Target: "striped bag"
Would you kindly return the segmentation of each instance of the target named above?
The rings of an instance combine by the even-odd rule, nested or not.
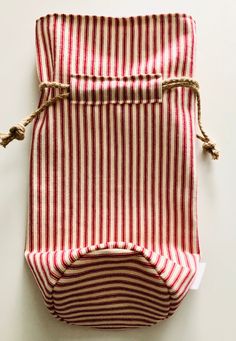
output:
[[[149,326],[172,315],[188,291],[196,273],[200,256],[197,225],[197,209],[195,140],[196,136],[202,141],[204,150],[217,160],[218,152],[202,127],[199,87],[194,78],[195,48],[195,22],[192,17],[184,14],[151,15],[121,18],[74,15],[53,14],[37,19],[36,27],[37,70],[40,82],[41,96],[38,109],[1,136],[1,143],[4,147],[13,139],[23,139],[26,126],[34,119],[30,163],[29,213],[25,257],[50,311],[59,320],[78,325],[106,329],[119,329]],[[200,135],[196,134],[198,122]]]

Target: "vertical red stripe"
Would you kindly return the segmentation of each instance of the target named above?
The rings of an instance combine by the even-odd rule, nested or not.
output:
[[[77,167],[76,168],[76,207],[76,218],[77,216],[76,223],[76,246],[78,249],[81,245],[81,189],[81,130],[82,128],[80,124],[80,118],[81,114],[79,105],[77,105],[76,108],[76,118],[75,122],[76,128],[76,148],[75,152],[76,162]],[[81,24],[82,20],[80,16],[78,16],[77,19],[76,45],[75,64],[76,62],[75,68],[76,74],[78,74],[80,69],[80,62],[79,53],[81,45],[80,33],[81,29]]]
[[[148,197],[148,156],[149,152],[148,147],[148,117],[149,113],[148,112],[148,108],[146,104],[144,104],[144,228],[144,239],[143,244],[146,249],[148,246],[148,227],[149,229],[148,222],[148,201],[147,203]]]
[[[118,192],[119,194],[118,187],[118,138],[117,119],[117,108],[113,106],[111,114],[113,115],[114,125],[114,135],[113,139],[114,149],[114,236],[116,242],[118,239]]]
[[[61,197],[61,222],[60,220],[61,226],[61,243],[60,245],[61,249],[64,249],[65,243],[65,209],[64,211],[65,205],[65,112],[64,107],[65,103],[64,102],[60,102],[60,122],[61,144]],[[64,14],[61,18],[62,21],[61,26],[60,52],[60,65],[59,80],[62,84],[64,81],[64,62],[65,54],[63,53],[64,49],[65,39],[65,25],[66,17]]]
[[[170,232],[171,228],[170,223],[170,214],[171,210],[170,203],[170,199],[171,177],[171,157],[172,153],[171,146],[172,143],[171,138],[172,133],[171,116],[171,101],[172,97],[171,92],[167,94],[167,144],[166,149],[167,147],[166,169],[166,231],[166,242],[168,249],[167,247],[169,257],[171,257],[170,252]],[[168,14],[167,20],[167,24],[168,32],[167,30],[168,40],[168,71],[167,78],[171,77],[172,59],[172,16]]]
[[[110,130],[111,126],[110,121],[110,111],[111,105],[107,105],[105,110],[106,114],[106,120],[107,124],[106,129],[107,135],[106,133],[107,143],[107,194],[106,192],[107,198],[107,212],[106,216],[107,224],[106,222],[107,230],[107,241],[110,241],[111,233],[111,222],[110,224],[111,219],[110,215],[111,203],[111,146],[111,141]],[[107,47],[107,74],[110,75],[111,73],[111,37],[112,23],[112,19],[108,17],[108,26]]]
[[[186,109],[185,105],[186,95],[186,89],[181,89],[182,114],[183,116],[183,125],[182,129],[183,133],[183,147],[182,154],[183,152],[182,159],[182,169],[181,190],[182,197],[181,204],[181,212],[182,238],[182,250],[186,250],[186,241],[185,237],[187,232],[187,228],[185,219],[186,211],[185,205],[186,189],[186,175],[187,153],[187,148],[188,148],[187,144],[186,131],[187,133],[186,120]],[[187,62],[188,51],[187,49],[188,43],[186,35],[187,33],[186,20],[185,15],[183,19],[184,23],[184,53],[182,71],[182,75],[183,77],[186,73]]]
[[[156,203],[156,149],[156,113],[159,114],[158,110],[157,110],[155,105],[156,104],[152,105],[152,155],[151,159],[152,161],[151,176],[152,180],[151,193],[151,205],[152,215],[151,213],[152,219],[152,232],[151,245],[151,249],[155,251],[157,246],[156,239],[156,208],[157,210]],[[152,16],[153,26],[153,60],[152,73],[156,73],[157,53],[157,20],[156,16]]]
[[[95,115],[97,115],[96,111],[95,110],[95,106],[92,106],[92,109],[90,114],[91,116],[91,126],[92,144],[91,148],[93,149],[91,150],[92,156],[92,181],[93,185],[91,189],[92,193],[91,198],[92,196],[92,210],[91,215],[92,213],[91,226],[91,232],[92,236],[91,240],[93,246],[95,243],[97,231],[96,233],[96,134],[95,119]]]
[[[72,248],[73,238],[73,218],[74,214],[73,193],[73,180],[74,176],[73,163],[74,154],[73,145],[73,134],[69,133],[68,149],[69,157],[69,248]],[[74,26],[74,18],[71,14],[69,17],[69,32],[68,49],[68,53],[67,78],[69,83],[71,71],[72,56],[72,52],[73,48],[72,41]],[[72,121],[72,117],[71,104],[68,100],[67,111],[68,109],[68,132],[72,132],[73,128]]]
[[[159,160],[158,165],[159,173],[158,171],[159,181],[158,195],[159,203],[158,207],[159,211],[159,248],[162,255],[163,251],[163,199],[162,195],[163,185],[163,104],[160,105],[159,124]],[[162,14],[160,17],[160,48],[161,70],[161,74],[165,73],[164,72],[164,40],[165,36],[164,25],[164,19]],[[164,97],[163,100],[164,102]]]
[[[139,246],[141,242],[140,222],[141,215],[140,214],[140,161],[141,163],[140,154],[141,150],[140,149],[140,106],[137,106],[136,109],[136,142],[137,146],[136,153],[136,179],[136,213],[137,235],[137,242]]]
[[[113,110],[114,130],[114,141],[113,139],[114,147],[114,237],[116,242],[118,239],[118,192],[119,194],[118,187],[118,134],[117,121],[118,113],[119,111],[117,106],[113,106]],[[115,42],[114,61],[114,75],[118,77],[119,59],[119,19],[115,18],[113,22],[114,22],[114,38]],[[118,95],[118,90],[117,88],[116,95],[117,97]]]
[[[96,236],[97,232],[96,231],[96,136],[95,119],[95,115],[97,115],[97,113],[95,109],[95,106],[92,106],[91,117],[91,126],[92,144],[91,149],[92,147],[92,181],[93,183],[91,196],[92,198],[92,215],[91,224],[92,236],[91,241],[92,239],[92,245],[94,245],[96,240]],[[95,61],[96,37],[97,23],[97,18],[93,16],[92,29],[92,36],[91,38],[92,42],[91,61],[90,74],[94,75]]]
[[[145,248],[148,248],[148,237],[149,237],[148,233],[149,229],[148,214],[148,160],[148,156],[150,152],[148,148],[148,118],[149,114],[148,109],[148,104],[145,104],[144,107],[144,228],[144,239],[143,244]],[[145,48],[145,55],[146,63],[144,71],[146,75],[148,73],[149,51],[149,17],[147,16],[146,15],[144,24],[145,28]]]
[[[103,195],[104,197],[103,190],[103,174],[104,169],[103,165],[104,159],[103,152],[104,154],[103,145],[104,147],[103,130],[103,117],[104,113],[101,106],[99,106],[99,114],[98,112],[99,118],[99,158],[100,162],[99,175],[99,243],[105,242],[103,239],[103,230],[104,226],[103,211]]]
[[[84,245],[82,246],[87,246],[88,238],[88,184],[88,172],[89,168],[88,149],[88,124],[87,119],[88,113],[89,111],[87,106],[84,106],[83,119],[84,141]],[[89,39],[89,16],[85,16],[85,24],[84,22],[85,27],[83,40],[84,50],[83,71],[84,74],[86,74],[87,70],[88,45]]]
[[[121,114],[121,125],[120,123],[121,129],[121,146],[122,156],[121,160],[122,164],[122,172],[121,176],[122,182],[121,184],[122,188],[122,204],[121,223],[122,229],[121,240],[125,242],[125,237],[126,225],[125,221],[126,213],[126,163],[126,141],[125,134],[126,128],[125,123],[125,119],[127,108],[127,106],[123,105],[121,111],[120,116]],[[122,50],[122,56],[121,65],[122,73],[123,77],[125,75],[126,65],[127,60],[126,59],[126,53],[127,55],[126,46],[126,35],[127,37],[126,18],[122,18],[120,25],[122,25],[123,29],[123,34],[121,38]],[[124,100],[125,97],[125,92],[124,90],[122,95]]]
[[[99,106],[98,114],[99,116],[98,130],[99,134],[99,239],[99,243],[105,242],[107,241],[103,239],[104,220],[103,215],[104,211],[103,204],[104,192],[103,194],[104,184],[104,169],[103,165],[104,161],[104,150],[103,145],[104,147],[103,130],[103,123],[104,111],[102,107],[103,106]],[[101,17],[100,28],[100,48],[99,52],[100,58],[98,72],[99,76],[103,74],[103,69],[104,47],[104,17]]]
[[[55,104],[53,107],[53,141],[55,141],[54,145],[53,146],[53,194],[54,192],[53,201],[53,249],[55,250],[57,247],[58,224],[58,209],[57,211],[58,205],[58,152],[57,143],[58,139],[57,126],[56,110],[57,106]],[[56,45],[57,39],[58,21],[58,17],[56,14],[53,18],[53,25],[54,53],[55,58],[56,58],[57,48],[57,43]],[[53,93],[52,91],[53,96],[55,96],[55,89],[53,89]]]
[[[134,114],[132,106],[130,104],[129,109],[129,139],[130,143],[129,148],[129,240],[127,241],[131,242],[133,239],[133,209],[133,205],[135,201],[133,198],[133,185],[134,181],[133,176],[133,166],[134,168],[133,161],[133,118]],[[129,40],[130,48],[130,71],[129,69],[130,74],[132,74],[134,62],[134,53],[135,55],[134,46],[134,18],[131,18],[130,25],[130,42]]]
[[[178,221],[180,213],[179,210],[178,187],[179,187],[178,182],[178,176],[179,168],[178,170],[179,160],[179,96],[180,92],[178,88],[174,92],[175,98],[174,96],[175,110],[175,130],[174,134],[175,138],[174,163],[174,194],[173,192],[174,201],[174,246],[177,251],[177,258],[180,263],[180,259],[178,253],[178,242],[179,244],[178,236],[178,232],[179,226]],[[176,48],[177,52],[176,57],[176,61],[174,75],[176,78],[179,74],[180,60],[180,29],[179,16],[175,14],[176,28],[175,26],[176,36]]]
[[[129,142],[130,140],[129,149],[129,238],[128,242],[131,242],[133,239],[133,201],[134,203],[133,196],[133,149],[133,112],[131,104],[129,107]]]
[[[126,194],[125,190],[126,182],[126,178],[125,174],[126,168],[126,146],[125,131],[126,129],[125,124],[125,120],[126,110],[125,106],[122,106],[121,113],[121,141],[122,161],[122,182],[121,187],[122,185],[122,211],[121,218],[122,234],[122,238],[121,236],[122,241],[125,241],[125,231],[126,227],[125,223],[126,209],[126,204],[125,200]]]

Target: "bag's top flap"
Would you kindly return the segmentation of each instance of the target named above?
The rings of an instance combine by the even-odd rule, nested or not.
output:
[[[69,83],[71,74],[109,76],[119,76],[161,73],[163,79],[174,77],[194,77],[195,45],[195,22],[192,17],[185,14],[160,14],[118,18],[101,16],[65,15],[54,14],[38,19],[36,26],[37,66],[40,81],[54,81],[64,83]]]

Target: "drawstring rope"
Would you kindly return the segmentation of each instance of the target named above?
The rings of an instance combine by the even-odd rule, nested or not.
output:
[[[25,127],[49,107],[58,101],[67,98],[69,98],[70,94],[69,90],[71,85],[62,83],[52,82],[42,82],[40,85],[40,90],[45,90],[45,88],[50,88],[62,90],[63,92],[53,97],[48,100],[40,107],[32,113],[17,124],[11,127],[7,133],[0,133],[0,145],[6,147],[11,141],[15,139],[19,140],[23,140],[25,135]],[[162,86],[162,90],[164,91],[179,87],[183,87],[190,88],[195,94],[197,103],[198,123],[201,135],[197,134],[197,138],[203,142],[203,150],[211,154],[212,158],[216,161],[219,157],[219,151],[215,149],[215,144],[211,140],[204,130],[201,121],[201,102],[200,97],[199,86],[198,82],[190,78],[172,78],[163,81]]]
[[[58,101],[69,97],[70,92],[65,92],[67,93],[62,93],[55,96],[48,100],[40,107],[28,116],[26,117],[21,121],[15,125],[11,127],[7,133],[1,133],[0,131],[0,145],[4,147],[5,148],[11,141],[15,139],[19,140],[23,140],[25,136],[25,127],[28,125],[37,117],[49,107]],[[59,84],[55,85],[52,82],[53,86],[45,84],[47,83],[42,83],[41,85],[40,83],[40,88],[61,88]]]
[[[202,135],[196,134],[197,138],[203,142],[202,149],[210,154],[211,154],[213,160],[217,160],[219,157],[219,151],[214,147],[216,147],[215,143],[212,142],[210,138],[205,131],[202,125],[201,118],[202,115],[201,110],[201,102],[198,82],[190,78],[175,78],[171,79],[168,79],[163,81],[162,86],[162,90],[168,90],[179,87],[184,87],[191,88],[193,91],[196,97],[197,105],[197,116],[199,129]]]

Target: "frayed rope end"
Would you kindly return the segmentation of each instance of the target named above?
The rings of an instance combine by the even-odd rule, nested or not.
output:
[[[25,127],[23,124],[19,123],[18,124],[10,128],[8,133],[0,133],[0,145],[5,148],[11,141],[15,139],[19,140],[23,140],[25,136]]]
[[[204,142],[202,146],[203,150],[209,153],[210,154],[211,154],[213,160],[218,160],[220,155],[219,151],[215,148],[216,146],[215,144],[209,141],[205,142]]]

